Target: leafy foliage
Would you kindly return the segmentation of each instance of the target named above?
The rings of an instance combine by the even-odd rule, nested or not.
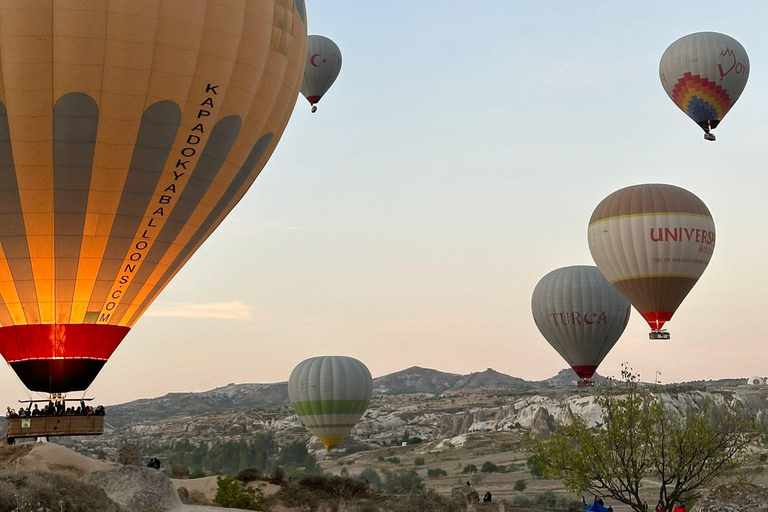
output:
[[[380,491],[382,488],[382,481],[378,473],[375,469],[371,468],[365,468],[357,477],[357,479],[362,480],[368,483],[373,491]]]
[[[250,487],[229,477],[217,477],[217,483],[218,487],[214,502],[219,505],[226,508],[237,508],[246,510],[261,511],[265,511],[269,510],[268,502],[264,496],[263,492],[260,488]]]
[[[261,478],[261,473],[258,468],[247,468],[238,472],[235,478],[241,482],[246,483],[258,480]]]
[[[538,478],[542,477],[544,473],[544,468],[536,459],[532,457],[533,458],[529,458],[526,464],[532,477]]]
[[[472,464],[468,464],[463,467],[461,474],[465,474],[476,473],[478,470],[476,465]]]
[[[414,465],[417,466],[423,466],[425,463],[425,458],[423,457],[416,457],[414,461]]]
[[[498,472],[499,468],[497,465],[489,461],[485,461],[481,467],[481,471],[484,473],[491,473]]]
[[[427,470],[427,474],[429,478],[437,478],[443,476],[447,476],[447,472],[441,468],[430,468]]]
[[[308,475],[299,480],[299,485],[316,493],[323,494],[330,497],[343,498],[360,497],[367,494],[367,484],[359,479],[345,478],[337,476],[317,475]]]
[[[394,472],[384,470],[384,476],[383,489],[386,493],[393,494],[403,494],[421,491],[424,489],[423,481],[414,470]]]
[[[186,440],[180,441],[171,445],[152,447],[153,453],[162,453],[166,455],[171,465],[177,465],[190,468],[194,472],[200,469],[206,470],[216,474],[234,474],[246,468],[255,468],[262,472],[268,471],[279,465],[286,460],[299,458],[298,463],[304,463],[308,454],[305,448],[293,443],[280,450],[278,446],[271,435],[267,433],[259,433],[248,440],[216,442],[210,445],[204,442],[195,445]]]
[[[513,489],[522,493],[527,487],[526,481],[522,479],[518,479],[515,483]]]
[[[708,402],[699,410],[690,410],[681,420],[665,408],[649,389],[640,387],[638,376],[625,367],[620,381],[598,390],[597,401],[603,412],[603,423],[591,429],[581,417],[575,417],[571,425],[557,432],[546,440],[533,440],[530,447],[536,462],[542,466],[545,475],[561,479],[569,490],[580,493],[586,491],[597,496],[608,497],[628,505],[635,511],[642,512],[640,493],[643,479],[649,477],[660,482],[659,498],[666,512],[672,512],[675,503],[698,499],[702,490],[740,466],[745,459],[749,445],[758,440],[760,435],[754,420],[735,407],[715,412]]]

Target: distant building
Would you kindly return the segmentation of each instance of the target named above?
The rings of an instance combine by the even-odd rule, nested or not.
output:
[[[766,379],[763,377],[754,376],[747,379],[747,383],[748,385],[757,386],[761,386],[766,384]]]

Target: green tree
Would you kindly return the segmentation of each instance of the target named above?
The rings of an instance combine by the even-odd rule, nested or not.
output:
[[[382,482],[380,477],[376,470],[372,468],[366,468],[358,475],[357,479],[365,481],[370,485],[373,491],[380,491],[382,488]]]
[[[542,466],[535,458],[531,457],[528,460],[526,465],[529,469],[531,476],[538,478],[542,477],[544,473],[544,469]]]
[[[493,473],[498,471],[499,467],[495,464],[490,461],[485,461],[481,467],[481,471],[485,473]]]
[[[750,445],[759,439],[760,434],[754,420],[737,407],[722,408],[715,411],[710,403],[705,403],[700,409],[688,411],[682,418],[664,407],[650,389],[639,385],[638,376],[625,367],[620,382],[612,382],[597,391],[596,401],[602,410],[602,424],[592,428],[578,415],[571,425],[558,431],[548,439],[531,441],[530,448],[535,460],[544,468],[544,475],[562,480],[570,491],[579,493],[588,492],[597,496],[608,497],[630,506],[635,511],[642,512],[641,486],[643,478],[651,478],[660,482],[659,497],[665,512],[672,512],[675,503],[698,499],[703,490],[742,465]]]
[[[249,487],[229,477],[217,477],[217,492],[213,502],[225,508],[237,508],[246,510],[261,511],[269,511],[268,503],[261,488]]]
[[[305,474],[318,474],[323,472],[319,464],[315,455],[308,452],[303,462],[303,465]]]
[[[466,474],[475,473],[477,472],[477,466],[473,464],[468,464],[464,466],[462,470],[462,474]]]
[[[423,457],[416,457],[414,460],[414,465],[417,466],[423,466],[425,463],[425,458]]]
[[[308,454],[308,451],[306,445],[303,441],[296,441],[283,446],[280,450],[277,458],[278,464],[283,465],[293,462],[300,465],[304,462]]]
[[[527,487],[526,481],[522,479],[518,479],[515,483],[513,489],[522,493]]]
[[[423,491],[424,487],[422,479],[418,476],[416,472],[412,470],[396,472],[392,472],[385,470],[383,487],[384,491],[390,494],[403,494]]]
[[[447,476],[447,472],[444,469],[440,468],[429,468],[427,471],[427,476],[430,478],[437,478],[443,476]]]

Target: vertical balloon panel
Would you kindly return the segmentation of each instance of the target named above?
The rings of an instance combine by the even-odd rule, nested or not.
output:
[[[239,201],[264,166],[283,133],[298,94],[306,45],[306,15],[303,0],[179,0],[79,3],[0,0],[0,103],[0,164],[4,171],[0,184],[0,300],[0,351],[30,389],[55,392],[87,387],[131,327],[177,271]]]

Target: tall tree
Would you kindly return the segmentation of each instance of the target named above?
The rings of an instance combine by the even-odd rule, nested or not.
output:
[[[576,416],[572,424],[561,429],[546,440],[532,440],[530,446],[535,461],[543,467],[546,476],[561,479],[569,490],[613,499],[630,506],[634,511],[643,512],[640,491],[646,477],[659,486],[658,498],[666,512],[671,512],[676,503],[697,499],[704,489],[739,467],[746,457],[748,446],[759,439],[760,433],[754,420],[737,406],[715,409],[708,401],[701,409],[690,409],[682,416],[664,407],[652,390],[639,384],[638,376],[625,367],[620,381],[611,383],[597,390],[596,402],[602,409],[602,423],[591,428],[582,417]]]

